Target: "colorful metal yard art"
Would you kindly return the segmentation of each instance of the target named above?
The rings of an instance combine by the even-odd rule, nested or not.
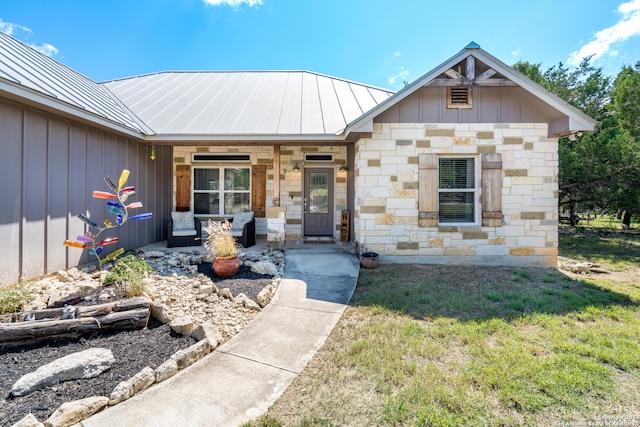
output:
[[[144,220],[152,217],[152,213],[145,213],[132,216],[129,216],[129,209],[136,209],[144,207],[141,202],[137,202],[127,203],[128,200],[136,194],[133,186],[124,187],[130,174],[129,170],[123,169],[119,178],[117,186],[107,175],[103,179],[112,192],[102,191],[94,191],[91,195],[95,198],[107,200],[108,210],[116,216],[114,221],[107,219],[103,220],[103,226],[99,224],[91,218],[83,214],[79,214],[78,218],[84,222],[89,226],[89,230],[83,235],[78,235],[76,240],[65,240],[64,245],[70,247],[85,249],[89,249],[89,254],[95,256],[101,270],[103,262],[114,260],[125,252],[124,248],[119,248],[112,252],[101,258],[105,246],[117,243],[120,239],[117,237],[103,238],[100,237],[104,231],[121,226],[129,220]]]

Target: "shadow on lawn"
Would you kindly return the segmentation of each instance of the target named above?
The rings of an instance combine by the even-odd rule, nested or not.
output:
[[[418,319],[441,317],[456,318],[465,321],[498,318],[511,319],[534,313],[559,314],[581,311],[590,306],[601,307],[613,305],[636,306],[629,296],[573,279],[552,268],[455,266],[404,264],[385,264],[374,270],[361,270],[358,285],[351,301],[352,306],[377,306],[406,314]]]

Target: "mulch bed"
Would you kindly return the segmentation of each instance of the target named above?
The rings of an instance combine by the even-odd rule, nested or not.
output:
[[[253,273],[249,267],[242,265],[236,275],[231,278],[219,278],[214,272],[211,263],[202,263],[198,265],[198,272],[208,276],[214,283],[218,289],[228,288],[234,297],[241,293],[243,293],[255,302],[258,295],[261,290],[272,282],[272,276]]]
[[[132,377],[145,367],[156,368],[177,351],[188,347],[196,343],[195,339],[174,333],[169,326],[151,320],[146,330],[123,331],[82,337],[75,341],[57,342],[11,349],[0,349],[0,427],[10,426],[31,412],[40,421],[45,421],[62,403],[94,396],[109,396],[117,384]],[[96,378],[67,381],[20,397],[14,397],[10,395],[11,386],[22,376],[49,362],[72,353],[96,347],[112,349],[116,361],[109,370]],[[213,271],[210,263],[201,263],[198,271],[209,276],[219,289],[229,288],[234,296],[243,293],[255,301],[259,292],[272,281],[272,276],[255,274],[247,267],[243,266],[235,277],[224,279],[217,277]]]
[[[53,411],[66,402],[93,396],[109,396],[118,383],[128,379],[147,366],[155,369],[177,351],[188,347],[196,343],[195,339],[174,333],[169,326],[151,320],[146,330],[123,331],[84,337],[76,341],[59,342],[6,350],[0,350],[0,426],[10,426],[21,419],[29,413],[33,413],[39,421],[43,421],[50,416]],[[20,397],[14,397],[9,394],[12,386],[21,376],[34,371],[41,366],[54,360],[72,353],[96,347],[111,349],[116,360],[110,369],[96,378],[67,381]]]

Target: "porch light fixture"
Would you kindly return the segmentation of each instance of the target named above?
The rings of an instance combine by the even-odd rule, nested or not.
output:
[[[301,170],[297,162],[296,163],[294,167],[293,166],[293,171],[297,173],[299,173]]]
[[[339,172],[343,173],[344,172],[348,171],[348,169],[346,165],[341,165],[339,168]]]

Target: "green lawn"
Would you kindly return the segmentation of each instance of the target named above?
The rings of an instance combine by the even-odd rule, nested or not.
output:
[[[597,423],[607,419],[621,422],[635,416],[634,423],[609,425],[640,425],[640,286],[637,280],[622,282],[596,276],[575,280],[554,269],[536,268],[453,267],[426,265],[382,265],[374,270],[361,270],[359,283],[350,305],[322,349],[266,415],[250,425],[259,426],[371,426],[535,426],[570,425],[560,423]],[[584,244],[585,236],[561,236],[561,253],[577,251],[589,259],[605,260],[618,268],[637,269],[640,265],[640,250],[635,236],[604,238],[595,236],[597,244]]]

